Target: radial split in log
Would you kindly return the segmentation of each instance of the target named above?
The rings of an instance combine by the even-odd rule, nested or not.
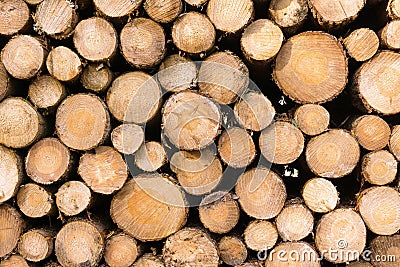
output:
[[[78,16],[71,2],[63,0],[45,0],[37,6],[36,12],[34,16],[35,22],[35,30],[39,33],[43,32],[51,37],[58,39],[68,38],[72,33],[75,27],[78,20]]]
[[[42,117],[27,100],[15,97],[11,97],[0,102],[0,143],[8,147],[17,148],[23,148],[27,147],[44,135],[44,121]]]
[[[145,0],[143,5],[146,12],[149,16],[152,19],[157,22],[162,23],[169,23],[175,20],[176,17],[181,13],[183,5],[181,0]]]
[[[105,64],[101,63],[102,64],[88,64],[84,69],[81,76],[81,82],[84,88],[88,90],[92,91],[96,93],[102,93],[107,90],[111,83],[113,78],[113,74],[111,70]]]
[[[3,0],[0,4],[0,35],[6,35],[10,36],[20,32],[21,30],[25,30],[29,24],[30,16],[30,11],[26,3],[22,0]]]
[[[351,125],[351,132],[356,138],[360,145],[364,148],[372,151],[381,149],[385,147],[389,142],[391,131],[389,126],[383,119],[378,116],[374,115],[365,115],[356,119]]]
[[[20,239],[18,246],[18,252],[27,260],[34,262],[39,262],[47,258],[52,254],[53,250],[53,234],[51,231],[44,229],[33,229],[23,234]]]
[[[59,262],[63,266],[77,267],[84,266],[97,266],[102,257],[104,243],[104,239],[99,231],[92,223],[82,220],[77,220],[65,224],[58,233],[55,240],[55,253]]]
[[[325,252],[323,256],[327,261],[338,264],[356,260],[358,256],[363,252],[366,242],[366,229],[363,221],[360,215],[350,208],[344,209],[337,209],[323,216],[318,223],[316,230],[315,242],[317,247],[320,252]],[[325,253],[328,251],[337,251],[337,253]]]
[[[15,88],[14,87],[11,80],[10,76],[6,70],[2,62],[0,62],[0,101],[7,97],[13,93]]]
[[[297,125],[302,132],[308,135],[312,136],[317,135],[323,132],[328,129],[329,124],[330,120],[330,114],[323,106],[314,104],[307,104],[301,106],[297,108],[294,114],[294,120]]]
[[[111,267],[128,267],[132,265],[140,254],[140,249],[135,239],[124,233],[120,233],[112,236],[106,241],[104,255],[105,262]]]
[[[346,56],[342,46],[334,36],[321,32],[304,32],[290,38],[282,47],[276,58],[276,63],[273,72],[274,80],[284,93],[296,102],[301,103],[323,103],[331,100],[343,91],[347,83],[347,78],[348,72]]]
[[[400,260],[400,235],[398,234],[391,236],[379,236],[372,240],[370,244],[370,248],[371,254],[370,253],[371,263],[376,267],[394,267],[398,266],[399,258]]]
[[[93,0],[94,5],[97,11],[98,11],[103,15],[110,18],[121,18],[126,16],[130,14],[134,11],[142,4],[142,0]]]
[[[135,154],[135,163],[138,168],[147,172],[153,172],[157,170],[163,166],[167,161],[167,155],[161,143],[153,141],[149,142],[144,142]]]
[[[303,188],[302,195],[306,205],[314,212],[322,213],[326,213],[334,210],[339,201],[338,193],[335,186],[330,181],[323,178],[314,178],[308,181],[307,181]]]
[[[246,260],[247,256],[247,251],[246,247],[241,239],[235,236],[225,236],[219,241],[218,246],[218,248],[219,254],[224,263],[225,263],[231,266],[237,266],[241,264]]]
[[[176,232],[185,224],[188,211],[182,191],[174,184],[164,177],[159,174],[154,173],[152,174],[142,174],[127,182],[123,188],[116,194],[111,203],[110,213],[113,220],[122,230],[134,237],[142,241],[153,241],[160,240]]]
[[[386,150],[378,150],[369,153],[364,156],[362,160],[361,169],[361,173],[364,179],[370,183],[376,185],[384,185],[390,183],[395,180],[397,172],[397,167],[398,163],[395,158],[391,153]]]
[[[57,134],[63,143],[69,147],[76,150],[89,150],[97,146],[103,142],[108,135],[110,130],[110,118],[105,103],[99,98],[93,95],[87,94],[76,94],[69,97],[62,102],[58,108],[56,116],[56,130]]]
[[[253,217],[259,219],[269,219],[278,215],[282,209],[287,196],[284,182],[279,175],[268,169],[263,167],[258,167],[247,171],[241,175],[235,187],[235,192],[239,198],[239,202],[244,212]]]
[[[159,257],[149,253],[150,254],[145,254],[136,261],[132,266],[135,267],[165,267],[164,263],[163,262]]]
[[[393,188],[385,186],[377,186],[366,189],[362,192],[358,198],[357,203],[357,208],[368,228],[374,233],[381,235],[391,235],[400,230],[400,196],[398,191]]]
[[[51,215],[55,211],[54,196],[44,188],[36,184],[32,183],[29,183],[22,186],[19,190],[17,196],[17,204],[20,210],[28,217],[35,218],[39,218],[45,216]]]
[[[303,242],[286,242],[280,244],[274,248],[273,253],[271,252],[268,256],[266,261],[265,266],[272,267],[282,267],[286,266],[295,267],[301,267],[305,266],[310,267],[321,267],[319,256],[317,252],[312,246],[307,243]]]
[[[251,222],[246,228],[244,232],[244,240],[248,248],[255,251],[259,251],[268,250],[275,246],[278,238],[278,233],[275,225],[268,221],[257,220]]]
[[[360,28],[351,32],[347,37],[343,39],[343,43],[347,51],[348,55],[352,58],[357,61],[365,61],[371,59],[375,55],[379,47],[379,39],[376,33],[372,30],[368,28]]]
[[[392,131],[389,142],[389,148],[392,153],[397,159],[399,162],[400,160],[400,125],[395,125],[392,130]]]
[[[53,112],[55,109],[66,96],[67,94],[66,90],[63,84],[56,79],[48,75],[44,75],[37,78],[29,85],[28,96],[30,100],[37,108],[42,109],[49,113]]]
[[[358,163],[360,156],[360,149],[357,141],[351,134],[344,130],[340,129],[333,129],[311,139],[308,144],[306,150],[306,161],[311,171],[318,176],[329,178],[340,178],[352,172]]]
[[[121,153],[130,155],[136,152],[140,147],[143,144],[145,135],[142,127],[135,124],[124,123],[118,126],[112,131],[111,136],[111,140],[114,147],[116,149]]]
[[[22,181],[23,177],[23,171],[22,160],[19,155],[15,151],[0,145],[0,203],[6,202],[13,197],[17,193],[19,186]]]
[[[49,72],[53,77],[60,81],[65,82],[74,81],[78,77],[81,72],[82,68],[82,64],[80,59],[78,55],[70,49],[66,47],[62,46],[58,46],[50,51],[46,61],[46,65]]]
[[[388,7],[387,5],[387,10],[388,14],[391,19],[400,19],[400,0],[389,0]]]
[[[62,213],[67,216],[74,216],[82,212],[88,208],[91,203],[91,192],[89,188],[82,182],[78,181],[69,181],[60,186],[56,195],[56,202],[58,209]]]
[[[304,23],[306,21],[309,9],[307,0],[271,0],[268,11],[270,16],[275,23],[285,32],[289,34],[295,33]]]
[[[120,121],[139,124],[145,123],[154,117],[157,112],[158,111],[161,99],[161,90],[158,84],[153,77],[143,72],[137,71],[122,74],[113,81],[112,85],[108,91],[106,99],[108,107],[115,118]]]
[[[6,204],[2,204],[0,207],[0,227],[1,231],[0,232],[0,258],[7,256],[17,245],[19,239],[25,227],[25,223],[20,213],[14,208]]]

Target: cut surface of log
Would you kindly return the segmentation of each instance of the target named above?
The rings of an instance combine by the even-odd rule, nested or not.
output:
[[[247,247],[252,250],[257,251],[268,250],[275,246],[278,239],[278,233],[275,225],[268,221],[256,220],[251,222],[246,228],[244,232],[244,240]]]
[[[84,88],[85,88],[96,93],[101,93],[107,90],[111,83],[113,78],[113,72],[106,65],[101,63],[102,64],[88,64],[84,69],[81,76],[81,82]]]
[[[167,155],[161,143],[153,141],[149,142],[146,142],[139,148],[135,154],[135,163],[138,168],[145,171],[150,172],[155,171],[163,166],[167,161]]]
[[[329,124],[330,120],[330,114],[323,106],[314,104],[307,104],[303,105],[296,109],[294,116],[294,119],[299,129],[304,133],[311,136],[317,135],[323,132],[328,129]]]
[[[273,72],[274,79],[277,84],[284,93],[296,102],[304,104],[307,103],[312,103],[316,104],[330,101],[342,92],[347,82],[348,69],[346,56],[342,46],[334,36],[321,32],[312,32],[308,31],[299,34],[292,37],[283,45],[276,58],[276,63]]]
[[[126,154],[132,154],[136,152],[144,142],[144,133],[143,128],[138,125],[130,123],[125,123],[118,126],[112,131],[111,136],[111,140],[114,147],[116,149],[121,153]]]
[[[17,245],[19,238],[23,231],[26,225],[24,220],[19,212],[14,208],[7,204],[2,204],[0,207],[0,229],[2,229],[0,232],[0,256],[1,258],[8,255]]]
[[[398,0],[389,0],[388,7],[387,5],[387,10],[388,14],[391,19],[399,19],[400,17],[400,1]]]
[[[0,101],[7,97],[8,96],[12,93],[14,88],[13,88],[10,76],[6,70],[2,62],[0,62]]]
[[[12,255],[8,258],[1,261],[0,262],[0,267],[29,267],[29,263],[21,256],[16,254],[13,255]]]
[[[124,233],[120,233],[112,236],[106,241],[104,255],[105,262],[111,267],[127,267],[131,266],[135,261],[139,255],[140,251],[139,247],[135,239]]]
[[[395,125],[392,130],[392,131],[389,142],[389,148],[392,153],[397,159],[399,162],[400,160],[400,125]]]
[[[222,237],[218,244],[218,248],[219,254],[222,260],[227,264],[231,266],[237,266],[241,264],[246,260],[247,256],[247,251],[246,247],[241,239],[235,236],[226,236]]]
[[[400,49],[400,43],[399,39],[400,35],[400,21],[399,19],[388,22],[386,25],[379,33],[380,41],[381,39],[381,44],[385,47],[392,50],[396,50]]]
[[[55,208],[53,195],[44,188],[36,184],[32,183],[29,183],[22,186],[19,190],[17,196],[17,204],[22,213],[28,217],[35,218],[39,218],[47,215],[51,215]]]
[[[370,244],[371,256],[371,262],[373,266],[378,267],[394,267],[398,265],[398,261],[400,257],[399,248],[400,250],[400,235],[397,234],[392,236],[379,236],[372,240]]]
[[[302,195],[306,205],[314,212],[322,213],[326,213],[334,210],[339,201],[338,193],[336,187],[329,180],[322,178],[314,178],[308,181],[307,181],[303,188]]]
[[[55,195],[56,197],[56,204],[60,212],[67,216],[74,216],[82,212],[90,206],[91,200],[91,192],[89,188],[82,182],[78,181],[69,181],[60,186],[60,187]]]
[[[175,20],[176,17],[181,13],[183,5],[181,0],[169,0],[165,1],[161,0],[145,0],[143,4],[143,6],[146,12],[149,16],[150,18],[157,22],[162,23],[169,23]]]
[[[357,61],[364,61],[368,60],[373,57],[376,53],[379,47],[379,39],[376,33],[372,30],[368,28],[360,28],[351,32],[347,37],[343,39],[343,43],[347,51],[348,55],[352,58]]]
[[[395,158],[391,153],[386,150],[378,150],[369,153],[364,156],[362,160],[361,167],[361,173],[364,179],[370,183],[376,185],[384,185],[390,183],[395,180],[397,172],[397,167],[398,163]]]
[[[82,64],[80,59],[77,54],[70,49],[66,47],[62,46],[58,46],[50,51],[47,58],[46,63],[47,69],[51,75],[55,78],[60,81],[66,82],[75,80],[81,72],[82,68]]]
[[[275,23],[286,32],[290,34],[296,32],[299,28],[306,21],[309,9],[307,0],[289,0],[291,1],[283,0],[271,0],[268,11],[270,16]]]
[[[142,0],[93,0],[94,5],[99,12],[105,16],[111,18],[121,18],[130,14],[134,11],[142,4]]]
[[[307,243],[303,242],[284,242],[275,247],[274,252],[276,253],[271,253],[267,258],[265,266],[272,267],[281,267],[285,266],[298,267],[302,267],[306,266],[311,267],[317,267],[321,266],[319,256],[316,250],[312,246]]]
[[[17,193],[19,186],[22,181],[23,177],[23,171],[22,160],[15,150],[13,150],[0,145],[0,203],[6,202],[13,197]]]
[[[54,111],[54,110],[66,96],[67,94],[66,90],[63,84],[56,79],[49,75],[44,75],[37,78],[29,85],[28,96],[30,100],[36,107],[40,109],[44,109],[50,112]]]
[[[355,168],[360,157],[360,149],[357,140],[347,131],[340,129],[333,129],[311,139],[308,144],[306,150],[306,161],[311,171],[318,176],[329,178],[340,178],[352,172]]]
[[[37,5],[44,1],[45,0],[24,0],[27,4],[32,5]]]
[[[53,251],[53,233],[47,230],[43,229],[32,229],[23,234],[20,239],[18,246],[18,251],[24,258],[24,259],[28,260],[32,262],[38,262],[43,260],[49,257]]]
[[[391,131],[389,126],[383,119],[378,116],[374,115],[365,115],[358,118],[352,123],[351,128],[351,132],[356,138],[360,145],[364,148],[371,151],[376,150],[382,149],[388,144],[390,137]]]
[[[163,262],[160,257],[156,256],[152,254],[148,253],[149,254],[145,254],[138,259],[133,265],[133,267],[163,267],[165,266]]]
[[[30,12],[28,7],[26,3],[22,0],[5,0],[0,3],[0,35],[6,35],[10,36],[17,33],[26,28],[29,22],[30,16]]]

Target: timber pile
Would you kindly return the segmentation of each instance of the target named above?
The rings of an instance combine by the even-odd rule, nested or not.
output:
[[[0,0],[0,266],[90,267],[98,266],[121,267],[240,266],[245,267],[316,266],[366,266],[383,267],[400,266],[400,187],[398,167],[400,153],[400,0],[63,0]]]

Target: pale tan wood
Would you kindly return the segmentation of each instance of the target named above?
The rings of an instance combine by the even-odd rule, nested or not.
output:
[[[246,260],[247,256],[247,251],[246,247],[241,239],[236,236],[225,236],[221,238],[221,239],[218,243],[218,249],[220,257],[225,264],[232,266],[237,266],[241,264]]]
[[[142,0],[93,0],[94,5],[99,12],[103,15],[110,18],[121,18],[127,16],[135,11],[142,4]]]
[[[0,229],[2,229],[0,232],[0,256],[1,258],[6,256],[13,251],[13,250],[17,245],[20,236],[25,228],[26,224],[22,216],[16,209],[11,206],[7,204],[2,204],[0,207]]]
[[[136,152],[140,147],[143,144],[145,135],[142,127],[138,125],[131,123],[124,123],[114,128],[111,134],[111,140],[114,147],[116,149],[121,153],[130,155]]]
[[[392,131],[389,142],[389,148],[391,152],[396,158],[399,162],[400,160],[400,125],[395,125],[392,130]]]
[[[18,248],[18,252],[27,260],[33,262],[39,262],[47,258],[52,254],[54,245],[53,244],[53,237],[54,233],[52,231],[44,229],[33,229],[24,233],[21,237],[19,241]]]
[[[398,18],[397,20],[393,20],[387,23],[378,33],[380,38],[381,44],[384,47],[393,50],[399,50],[400,48],[400,43],[399,39],[400,35],[400,21]]]
[[[93,63],[87,65],[83,70],[81,77],[81,82],[84,88],[88,90],[92,91],[96,93],[101,93],[107,90],[111,83],[113,79],[113,72],[106,65],[102,63],[98,64]]]
[[[276,226],[272,223],[268,221],[262,220],[256,220],[250,222],[245,229],[243,234],[245,243],[248,248],[255,251],[261,251],[270,249],[274,247],[278,239],[278,234]]]
[[[375,267],[396,267],[398,264],[398,260],[400,256],[399,250],[400,248],[400,235],[398,234],[391,236],[379,236],[372,240],[370,244],[370,248],[371,254],[370,256],[372,265]]]
[[[337,189],[329,180],[322,178],[314,178],[307,181],[303,188],[302,192],[302,196],[306,204],[312,211],[320,213],[326,213],[331,211],[335,209],[335,208],[339,202],[339,198]]]
[[[199,7],[207,3],[210,0],[184,0],[186,3],[190,5],[195,7]]]
[[[23,167],[22,158],[18,155],[16,151],[13,150],[0,145],[0,203],[3,203],[7,201],[17,194],[18,188],[22,181],[23,177]]]
[[[29,267],[28,263],[22,256],[15,254],[13,255],[12,255],[8,258],[1,261],[0,262],[0,267]]]
[[[358,261],[354,261],[347,265],[349,267],[371,267],[374,265],[372,265],[368,262]]]
[[[5,0],[0,2],[0,34],[10,36],[20,32],[26,29],[29,24],[30,16],[30,12],[29,8],[26,3],[22,0]]]
[[[175,20],[177,16],[181,13],[183,6],[183,4],[181,0],[145,0],[143,4],[144,9],[151,19],[157,22],[162,23],[169,23]]]
[[[2,62],[0,62],[0,101],[12,94],[15,90],[13,83],[10,76],[6,70]]]
[[[159,256],[156,256],[152,254],[148,253],[149,254],[145,254],[138,259],[133,265],[133,267],[163,267],[165,266],[163,262]]]
[[[398,0],[389,0],[388,3],[387,10],[388,14],[391,19],[399,19],[400,17],[400,1]]]
[[[24,0],[27,4],[32,5],[32,6],[37,5],[44,1],[45,0]]]
[[[372,30],[368,28],[360,28],[351,32],[347,37],[343,39],[343,43],[346,49],[349,56],[355,60],[360,62],[368,60],[374,56],[377,52],[379,47],[379,39],[376,33]]]
[[[307,104],[301,106],[297,108],[294,114],[294,120],[299,129],[305,134],[312,136],[317,135],[323,132],[328,129],[330,120],[330,114],[323,106],[314,104]]]
[[[39,109],[44,109],[48,113],[52,113],[60,103],[67,95],[66,89],[64,85],[55,78],[49,75],[43,75],[38,77],[29,85],[28,96],[31,102]]]
[[[20,188],[16,197],[17,204],[22,213],[28,217],[34,218],[38,218],[50,215],[55,211],[55,205],[54,196],[48,191],[43,187],[33,183],[29,183],[24,185]]]
[[[167,161],[167,155],[161,143],[153,141],[149,142],[146,142],[136,151],[135,156],[135,163],[138,168],[147,172],[151,172],[155,171],[163,166]]]
[[[80,74],[82,70],[82,62],[77,54],[67,47],[61,46],[52,49],[49,53],[46,61],[46,65],[47,69],[52,76],[58,80],[63,82],[67,82],[74,81]]]
[[[128,235],[123,233],[119,233],[114,235],[107,239],[105,245],[104,258],[106,263],[111,267],[127,267],[131,266],[135,262],[138,257],[140,253],[140,248],[136,240]]]
[[[376,185],[384,185],[392,182],[395,180],[397,172],[397,167],[398,163],[395,158],[391,153],[386,150],[378,150],[369,153],[365,155],[362,159],[361,166],[361,173],[364,179],[370,183]]]
[[[284,242],[275,247],[274,253],[269,254],[266,261],[265,266],[272,267],[282,267],[286,266],[295,267],[317,267],[321,266],[321,265],[318,253],[310,244],[303,242]]]
[[[85,210],[90,206],[91,202],[91,192],[89,188],[82,182],[78,181],[68,181],[60,186],[60,187],[55,195],[56,197],[56,204],[60,212],[67,216],[73,216],[77,215]]]
[[[271,18],[282,30],[289,34],[295,33],[306,21],[309,9],[307,0],[271,0],[268,11]]]
[[[391,131],[389,126],[383,119],[378,116],[374,115],[364,115],[354,120],[351,125],[351,132],[357,139],[357,140],[362,147],[368,150],[378,150],[386,147],[389,142]]]
[[[251,261],[243,263],[244,264],[239,265],[239,267],[263,267],[265,265],[264,261],[255,260],[251,260]]]

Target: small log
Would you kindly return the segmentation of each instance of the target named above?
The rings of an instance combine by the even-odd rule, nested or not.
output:
[[[83,220],[77,220],[68,223],[63,226],[56,236],[55,241],[55,252],[57,259],[62,266],[69,266],[73,267],[86,266],[97,266],[102,257],[104,244],[104,240],[100,231],[90,222]]]
[[[233,34],[238,32],[245,28],[253,19],[254,15],[254,4],[252,0],[209,0],[207,7],[207,15],[215,26],[217,30],[224,32]]]
[[[90,61],[108,61],[116,54],[118,42],[117,37],[117,33],[112,24],[106,20],[98,17],[92,17],[85,20],[80,21],[76,27],[74,31],[73,39],[74,45],[79,54],[84,58]],[[111,2],[108,6],[112,6]]]
[[[395,158],[391,153],[386,150],[379,150],[368,153],[364,156],[362,160],[361,169],[361,173],[363,178],[370,183],[376,185],[385,185],[390,183],[394,181],[396,177],[397,171],[397,165],[398,163]]]
[[[268,256],[266,262],[266,266],[271,267],[280,267],[284,266],[297,267],[301,267],[305,266],[312,267],[317,267],[321,266],[320,260],[317,252],[310,244],[303,242],[286,242],[280,244],[274,248],[273,253],[271,252]]]
[[[78,77],[82,70],[82,63],[78,55],[70,49],[66,47],[62,46],[58,46],[50,51],[46,61],[46,65],[49,72],[53,77],[60,81],[65,82],[69,82],[73,81]]]
[[[347,37],[343,39],[343,43],[349,56],[356,61],[361,62],[366,61],[373,57],[376,54],[379,47],[379,39],[376,33],[372,30],[368,28],[360,28],[351,32]]]
[[[17,153],[17,152],[13,150],[0,145],[0,204],[5,202],[15,196],[22,181],[23,177],[23,168],[22,161],[21,157]]]
[[[241,95],[234,107],[234,113],[236,118],[241,125],[247,129],[253,131],[260,131],[266,128],[271,124],[276,113],[274,108],[272,104],[269,99],[260,92],[250,90]]]
[[[360,145],[364,148],[371,151],[376,150],[382,149],[387,146],[389,142],[391,131],[389,126],[383,119],[378,116],[374,115],[364,115],[354,120],[351,124],[351,132],[356,138]]]
[[[214,27],[208,17],[200,13],[196,12],[189,12],[181,15],[176,19],[173,25],[172,30],[172,38],[173,42],[178,49],[191,54],[199,54],[207,52],[213,48],[215,42],[216,36],[216,32]]]
[[[114,147],[116,149],[121,153],[129,155],[135,153],[140,147],[143,144],[145,136],[143,128],[135,124],[131,124],[125,123],[118,126],[112,131],[111,136],[111,140]]]
[[[94,5],[97,11],[104,16],[113,19],[120,19],[129,15],[137,9],[139,8],[142,3],[142,0],[93,0]]]
[[[4,47],[1,52],[1,60],[5,68],[12,77],[19,79],[29,79],[35,77],[43,67],[47,53],[47,51],[44,46],[40,40],[34,37],[27,35],[17,35],[8,41],[8,42]]]
[[[143,4],[144,9],[151,19],[159,23],[169,23],[175,20],[177,16],[181,13],[183,6],[183,4],[181,0],[145,0]]]
[[[114,235],[107,239],[105,245],[104,258],[106,263],[111,267],[127,267],[131,266],[136,260],[140,254],[140,248],[135,239],[124,233],[121,233]]]
[[[37,78],[29,85],[28,96],[31,102],[39,109],[45,110],[45,112],[50,113],[54,112],[57,107],[60,103],[67,95],[66,89],[63,84],[56,79],[48,75],[44,75]]]
[[[186,206],[184,196],[182,191],[166,178],[155,172],[150,174],[142,174],[128,181],[124,186],[114,197],[111,203],[110,214],[112,219],[123,231],[141,241],[155,241],[160,240],[176,232],[185,224],[187,216],[188,210]]]
[[[338,193],[336,187],[329,180],[322,178],[313,178],[306,182],[303,188],[302,192],[302,196],[306,204],[312,211],[320,213],[326,213],[334,210],[337,205],[339,201]]]
[[[237,202],[234,198],[232,194],[225,192],[218,191],[206,196],[201,202],[199,208],[199,212],[200,220],[205,227],[214,233],[222,234],[230,232],[234,228],[238,222],[240,214],[239,206]]]
[[[17,97],[10,97],[0,102],[0,144],[13,148],[24,148],[29,146],[43,136],[45,132],[45,123],[43,118],[31,104],[25,99]]]
[[[0,207],[0,229],[2,229],[0,232],[0,258],[4,257],[11,253],[17,245],[19,238],[23,231],[26,225],[24,220],[20,213],[16,209],[11,206],[7,204],[2,204]]]
[[[400,54],[389,51],[383,51],[378,53],[369,61],[363,64],[354,74],[352,88],[355,100],[355,103],[358,108],[369,113],[376,112],[385,115],[395,114],[400,112],[400,87],[397,86],[400,82]]]
[[[201,6],[206,4],[209,0],[184,0],[186,3],[194,7],[201,7]]]
[[[128,63],[134,67],[139,69],[152,68],[159,64],[165,56],[166,48],[166,37],[163,28],[158,23],[146,18],[136,18],[126,24],[120,33],[121,51],[122,54]],[[164,1],[162,6],[165,6]]]
[[[214,267],[218,266],[219,258],[217,248],[214,242],[208,234],[202,230],[194,228],[185,228],[168,237],[163,248],[163,259],[166,267],[179,266],[205,266]]]
[[[28,231],[22,235],[19,241],[18,248],[18,252],[27,260],[33,262],[39,262],[47,258],[52,254],[53,250],[53,234],[51,231],[44,229],[33,229]]]
[[[43,187],[33,183],[29,183],[22,186],[19,190],[16,198],[18,206],[22,213],[28,217],[33,218],[39,218],[53,214],[55,210],[54,198],[53,195],[44,188]]]
[[[390,19],[400,19],[400,1],[398,0],[389,0],[387,8],[388,15]]]
[[[269,62],[276,56],[280,49],[284,40],[284,36],[281,29],[273,22],[267,19],[259,19],[250,24],[244,31],[240,41],[241,49],[246,60],[251,63],[257,63],[264,64]]]
[[[0,267],[28,267],[30,266],[26,260],[21,256],[16,254],[15,254],[13,255],[12,255],[8,258],[1,261],[0,262]]]
[[[6,70],[2,62],[0,62],[0,101],[12,94],[15,90],[15,89],[11,80],[10,76]]]
[[[255,251],[261,251],[270,249],[274,247],[277,241],[278,237],[278,233],[275,225],[268,221],[259,220],[255,220],[250,222],[247,226],[243,234],[245,243],[248,248]]]
[[[197,84],[198,71],[196,63],[192,61],[188,58],[177,54],[173,54],[172,56],[166,57],[160,66],[157,75],[158,80],[160,84],[166,91],[171,92],[177,92],[192,88],[196,86]]]
[[[294,162],[302,154],[304,147],[305,142],[304,137],[301,131],[292,124],[288,122],[282,121],[277,121],[262,131],[259,140],[259,144],[261,151],[262,155],[270,162],[278,164],[288,164]]]
[[[0,2],[0,35],[11,36],[20,32],[24,30],[28,27],[30,20],[30,11],[28,5],[22,0],[5,0]]]
[[[105,146],[99,146],[92,152],[87,152],[81,157],[79,162],[78,173],[84,181],[94,192],[109,195],[121,189],[128,177],[128,171],[127,166],[121,155],[114,148]]]
[[[358,163],[360,156],[360,149],[357,140],[347,131],[340,129],[333,129],[311,139],[308,144],[305,152],[307,164],[312,172],[317,176],[329,178],[340,178],[351,173]]]
[[[56,197],[56,204],[60,212],[67,216],[73,216],[77,215],[85,210],[90,206],[92,198],[90,189],[82,182],[78,181],[69,181],[60,186],[60,187],[55,195]]]
[[[222,237],[218,244],[218,248],[219,254],[223,262],[231,266],[237,266],[243,264],[247,257],[247,251],[246,247],[241,239],[235,236],[225,236],[223,237]]]
[[[106,91],[110,85],[113,79],[113,74],[111,70],[106,65],[101,63],[102,64],[88,64],[84,69],[81,76],[81,82],[84,88],[90,91],[97,93],[102,93]]]
[[[178,151],[170,158],[170,168],[175,173],[180,184],[187,193],[194,195],[201,195],[208,194],[216,188],[222,179],[223,169],[220,161],[216,155],[214,149],[206,149],[199,151]]]
[[[238,127],[233,127],[224,131],[220,137],[218,141],[218,151],[221,158],[224,163],[233,168],[243,168],[251,164],[255,158],[256,154],[256,149],[253,140],[246,130]]]
[[[400,125],[395,125],[392,130],[389,143],[389,148],[391,152],[396,158],[399,162],[400,160]]]
[[[371,255],[370,253],[371,263],[376,267],[392,267],[397,266],[400,255],[399,251],[400,247],[400,235],[397,234],[392,236],[379,236],[372,240],[370,244],[370,249]]]
[[[58,108],[56,115],[56,121],[55,123],[57,135],[64,144],[69,147],[76,150],[89,150],[97,146],[103,142],[108,135],[110,130],[110,118],[105,104],[99,97],[88,94],[75,94],[65,99]]]
[[[357,208],[369,230],[379,235],[391,235],[400,230],[400,196],[398,191],[393,188],[385,186],[375,186],[362,191],[357,200]]]
[[[216,52],[205,59],[200,66],[198,78],[198,85],[200,92],[204,93],[222,104],[230,104],[236,101],[248,87],[249,83],[249,70],[239,57],[228,51],[223,52]]]
[[[165,103],[163,109],[162,125],[164,133],[168,138],[170,142],[178,148],[185,150],[199,150],[211,144],[219,133],[222,119],[222,116],[219,105],[215,103],[210,99],[194,91],[183,91],[170,96]]]
[[[307,104],[301,106],[297,108],[294,114],[294,120],[299,129],[306,135],[314,136],[320,134],[328,129],[330,120],[330,114],[323,106],[314,104]]]
[[[241,175],[235,187],[236,194],[239,198],[239,202],[243,211],[247,213],[250,216],[259,219],[270,219],[278,215],[282,209],[287,196],[286,192],[286,188],[284,183],[280,176],[271,170],[263,167],[258,167],[247,171]]]
[[[122,121],[130,123],[142,124],[147,122],[155,116],[159,108],[161,99],[161,90],[158,84],[153,77],[143,72],[137,71],[122,74],[115,79],[107,93],[106,101],[111,113],[118,121]]]
[[[400,29],[400,21],[398,18],[397,20],[393,20],[387,23],[384,28],[380,30],[378,34],[381,42],[381,45],[386,48],[393,50],[399,50],[400,48],[400,40],[399,42],[400,33],[399,35]]]
[[[163,267],[165,266],[163,262],[160,257],[149,253],[150,254],[145,254],[138,259],[132,266],[135,267]]]
[[[271,0],[268,11],[271,18],[284,32],[290,35],[295,33],[305,22],[307,18],[309,9],[307,0],[292,0],[288,1],[284,0]]]
[[[35,16],[34,14],[35,26],[35,30],[39,33],[44,33],[49,36],[56,39],[63,39],[68,37],[72,34],[75,27],[78,21],[78,16],[74,7],[69,1],[61,0],[44,0],[37,6]]]
[[[273,77],[276,83],[285,95],[297,102],[303,104],[309,103],[318,104],[332,100],[343,91],[347,83],[347,78],[348,72],[346,56],[342,46],[334,36],[321,32],[308,32],[301,33],[290,38],[282,47],[276,58],[276,62],[273,71]]]
[[[167,155],[161,143],[153,141],[149,142],[144,142],[135,154],[135,162],[136,166],[140,169],[148,172],[152,172],[157,170],[163,166],[167,161]]]
[[[337,251],[337,253],[324,253],[323,257],[328,261],[337,264],[352,261],[357,259],[357,254],[361,256],[366,244],[366,229],[363,221],[360,215],[350,208],[339,208],[323,216],[320,220],[316,228],[315,241],[317,247],[320,252],[325,251]]]

